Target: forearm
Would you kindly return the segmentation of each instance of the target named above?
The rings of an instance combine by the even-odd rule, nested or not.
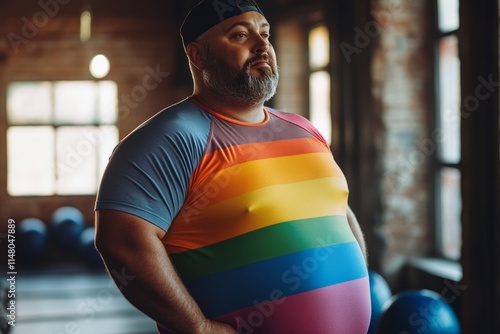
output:
[[[365,259],[366,262],[367,260],[367,251],[363,233],[360,226],[354,213],[348,205],[347,210],[347,219],[350,227],[360,247],[362,252]]]
[[[128,279],[126,283],[117,280],[116,282],[124,296],[136,307],[144,313],[174,333],[237,333],[229,326],[207,320],[179,278],[165,250],[160,238],[153,236],[139,235],[142,232],[123,234],[116,238],[107,237],[105,233],[100,234],[98,229],[96,243],[109,271],[113,273],[126,273]]]
[[[157,246],[152,244],[151,247],[142,251],[135,250],[133,255],[120,256],[119,254],[103,253],[106,264],[110,272],[124,272],[131,279],[125,283],[116,281],[120,286],[122,294],[136,307],[156,321],[176,333],[196,333],[201,331],[205,324],[206,320],[196,304],[182,285],[168,260],[161,256]]]

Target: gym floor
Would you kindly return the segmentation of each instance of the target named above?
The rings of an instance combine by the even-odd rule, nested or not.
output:
[[[121,294],[119,290],[107,273],[101,270],[91,271],[82,267],[65,267],[33,272],[18,272],[16,279],[16,326],[11,328],[9,334],[157,334],[156,327],[153,321],[133,307]]]

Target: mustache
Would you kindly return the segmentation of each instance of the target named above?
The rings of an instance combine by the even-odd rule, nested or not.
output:
[[[248,66],[252,66],[254,64],[258,62],[263,61],[268,62],[266,63],[271,64],[270,60],[268,55],[264,54],[262,55],[258,55],[254,57],[247,61],[246,65]]]
[[[269,63],[269,56],[264,54],[265,55],[259,55],[253,58],[248,61],[247,60],[247,64],[251,64],[262,61],[265,61]]]
[[[276,72],[275,68],[276,68],[274,61],[266,54],[261,54],[263,55],[258,55],[252,58],[246,62],[244,68],[247,70],[249,70],[253,64],[263,61],[267,62],[271,67],[272,68],[272,72],[275,73]]]

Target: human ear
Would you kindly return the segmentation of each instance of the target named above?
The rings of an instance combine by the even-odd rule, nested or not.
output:
[[[200,44],[196,42],[191,42],[187,47],[186,52],[189,59],[191,63],[194,67],[200,71],[203,70],[205,61],[205,48]]]

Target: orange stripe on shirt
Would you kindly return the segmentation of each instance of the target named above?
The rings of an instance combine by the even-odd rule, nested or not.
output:
[[[215,173],[209,177],[202,178],[190,189],[190,193],[185,201],[185,205],[190,206],[198,206],[197,202],[204,203],[208,201],[212,204],[240,195],[253,190],[274,185],[299,182],[329,177],[343,177],[344,175],[338,166],[334,163],[331,154],[327,153],[314,153],[294,156],[288,156],[270,159],[257,160],[226,168]],[[247,180],[243,183],[241,180]],[[303,171],[307,168],[307,172]]]
[[[318,140],[315,138],[300,138],[298,139],[293,139],[271,142],[244,144],[229,147],[205,154],[199,165],[193,173],[192,182],[196,182],[196,180],[202,180],[221,170],[243,163],[254,160],[258,160],[295,155],[314,153],[328,153],[331,157],[331,152],[322,146],[317,144]],[[192,183],[190,187],[197,186]]]
[[[301,219],[324,216],[345,215],[346,213],[348,190],[346,180],[342,177],[330,177],[310,181],[271,186],[254,190],[236,197],[230,198],[212,205],[194,207],[179,213],[165,237],[164,242],[170,252],[175,252],[199,248],[275,224]]]

